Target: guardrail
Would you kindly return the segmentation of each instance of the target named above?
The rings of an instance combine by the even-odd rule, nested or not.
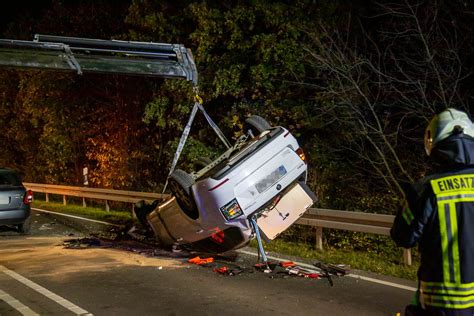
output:
[[[390,230],[393,224],[395,216],[391,215],[357,212],[335,210],[315,208],[311,208],[295,223],[302,225],[310,226],[316,228],[316,249],[323,249],[323,228],[336,229],[358,232],[370,233],[389,236],[390,234]],[[411,265],[412,261],[411,250],[403,248],[403,260],[406,265]]]
[[[58,185],[27,183],[23,185],[34,192],[45,193],[46,197],[46,202],[49,202],[49,194],[63,195],[63,204],[66,205],[68,196],[81,197],[83,202],[83,206],[86,207],[86,199],[103,200],[105,201],[106,211],[110,211],[109,201],[113,201],[131,203],[133,208],[135,203],[141,200],[150,201],[150,202],[159,199],[163,199],[170,196],[166,194],[152,193],[133,191],[117,190],[93,188]]]
[[[316,228],[316,249],[323,249],[323,228],[378,234],[383,235],[389,235],[394,220],[394,216],[388,215],[369,213],[334,210],[314,208],[310,208],[296,223],[300,225],[312,226]],[[116,190],[46,184],[24,183],[25,187],[39,193],[45,193],[47,202],[49,202],[49,194],[63,195],[63,204],[66,205],[68,196],[81,197],[83,202],[83,206],[86,207],[86,199],[105,200],[106,211],[110,211],[109,201],[116,201],[120,202],[131,203],[133,208],[135,203],[141,200],[152,201],[158,199],[164,199],[170,195],[165,194],[132,191]],[[407,266],[412,264],[411,252],[410,249],[403,249],[403,256],[404,262]]]

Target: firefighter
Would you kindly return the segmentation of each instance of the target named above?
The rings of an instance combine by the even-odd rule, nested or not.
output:
[[[421,263],[418,272],[419,286],[413,302],[406,308],[406,315],[474,315],[474,125],[465,112],[450,108],[433,117],[425,132],[425,151],[439,166],[439,172],[423,179],[415,184],[410,185],[406,190],[406,201],[404,207],[397,213],[390,235],[399,247],[411,248],[418,242],[421,256]]]

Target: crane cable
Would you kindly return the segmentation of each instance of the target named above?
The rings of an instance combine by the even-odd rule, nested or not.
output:
[[[195,93],[194,100],[194,105],[192,109],[187,123],[184,129],[177,147],[171,166],[170,170],[163,189],[163,194],[167,187],[169,178],[175,169],[177,163],[185,144],[190,132],[191,127],[198,109],[203,113],[207,121],[219,138],[224,144],[228,149],[232,146],[223,133],[210,117],[204,108],[203,103],[203,99],[199,95],[199,91],[197,86],[192,89]]]

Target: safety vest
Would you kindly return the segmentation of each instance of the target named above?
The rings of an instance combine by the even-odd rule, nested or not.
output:
[[[431,179],[429,183],[435,196],[435,207],[438,212],[433,212],[433,216],[437,216],[431,223],[439,225],[439,234],[436,238],[440,243],[441,255],[433,253],[433,261],[440,257],[442,262],[437,262],[436,272],[433,276],[427,275],[424,280],[420,276],[420,300],[423,304],[435,307],[458,309],[474,308],[474,174],[458,174],[449,176]],[[409,209],[404,216],[405,220],[409,222],[415,218]]]

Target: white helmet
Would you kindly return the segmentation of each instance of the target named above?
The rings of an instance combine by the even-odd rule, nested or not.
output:
[[[454,134],[458,134],[463,133],[472,137],[474,137],[474,127],[472,122],[466,113],[452,108],[448,108],[434,117],[433,118],[426,129],[424,141],[425,145],[425,150],[428,156],[430,156],[433,148],[441,141]]]

